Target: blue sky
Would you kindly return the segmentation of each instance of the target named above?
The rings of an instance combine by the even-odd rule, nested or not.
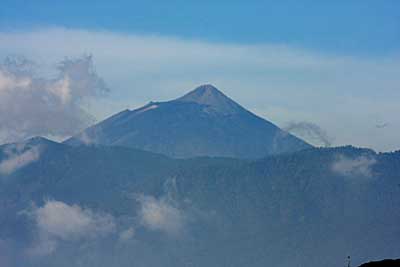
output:
[[[38,63],[41,70],[53,70],[57,63],[65,57],[77,58],[85,54],[92,54],[97,73],[104,79],[110,89],[108,96],[102,99],[91,99],[84,107],[100,119],[126,108],[135,108],[153,100],[168,100],[179,96],[202,83],[212,83],[245,107],[283,127],[292,121],[304,121],[316,123],[332,137],[334,145],[352,144],[384,151],[399,149],[400,113],[400,14],[400,1],[308,1],[118,1],[3,1],[0,10],[0,61],[10,55],[22,55]],[[10,79],[2,83],[0,74],[0,94],[2,84],[10,84]]]
[[[322,1],[303,0],[259,1],[152,1],[58,1],[46,0],[36,1],[4,0],[0,12],[0,24],[2,29],[25,28],[48,26],[59,26],[97,30],[107,30],[120,32],[147,33],[198,39],[210,41],[244,43],[263,43],[267,42],[282,43],[331,52],[350,54],[378,54],[398,53],[400,46],[400,2],[395,0],[354,0]]]

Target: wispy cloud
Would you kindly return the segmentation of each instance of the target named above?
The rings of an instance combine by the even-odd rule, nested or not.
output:
[[[185,217],[182,210],[177,207],[170,201],[166,198],[162,198],[158,199],[154,197],[150,196],[145,196],[143,195],[137,198],[140,204],[140,209],[139,214],[140,220],[143,226],[151,230],[160,231],[173,236],[178,236],[183,230],[185,222]]]
[[[134,237],[135,233],[135,229],[133,227],[129,227],[129,228],[124,230],[119,233],[119,240],[125,242],[123,241],[128,241],[132,239]]]
[[[12,142],[36,135],[50,136],[68,136],[89,125],[91,118],[82,105],[85,99],[97,96],[107,90],[104,81],[95,73],[91,56],[85,56],[74,59],[65,59],[58,64],[56,78],[50,78],[38,74],[39,66],[24,58],[14,57],[7,57],[0,66],[0,142]]]
[[[105,236],[115,231],[116,225],[114,217],[108,214],[95,212],[87,208],[83,208],[77,205],[71,205],[58,201],[50,200],[45,202],[43,206],[39,207],[35,207],[30,211],[28,213],[35,222],[38,235],[38,240],[32,247],[29,252],[34,255],[46,255],[52,253],[57,247],[59,242],[64,241],[77,241],[87,239],[93,239]]]
[[[41,150],[40,146],[35,146],[25,149],[25,147],[22,143],[21,145],[9,145],[4,151],[7,158],[1,161],[0,162],[0,174],[7,175],[12,173],[22,168],[39,159]]]
[[[373,165],[376,163],[376,159],[370,156],[359,156],[355,158],[351,158],[343,155],[339,155],[332,165],[332,171],[338,174],[349,177],[365,177],[369,178],[373,176],[372,169]]]
[[[174,98],[202,83],[212,83],[245,106],[263,116],[281,125],[288,121],[313,121],[335,136],[335,144],[353,144],[373,147],[379,149],[389,149],[400,145],[396,134],[400,129],[400,120],[396,114],[400,113],[400,108],[396,100],[400,97],[398,87],[400,83],[400,61],[398,57],[374,58],[353,57],[345,55],[335,55],[279,44],[259,44],[255,45],[218,43],[161,36],[151,36],[59,28],[0,33],[0,58],[10,54],[21,54],[49,66],[64,56],[75,57],[91,52],[96,58],[97,71],[114,90],[108,100],[103,100],[91,106],[94,113],[100,118],[123,109],[135,107],[151,100],[165,100]],[[392,128],[383,130],[386,138],[382,138],[382,129],[371,128],[371,119],[374,115],[391,122]],[[27,81],[20,79],[12,83],[23,84]]]
[[[326,131],[316,124],[315,123],[302,121],[303,122],[291,122],[287,124],[284,128],[284,130],[293,134],[297,135],[302,138],[316,145],[321,145],[327,147],[331,146],[332,142],[332,138],[326,133]]]

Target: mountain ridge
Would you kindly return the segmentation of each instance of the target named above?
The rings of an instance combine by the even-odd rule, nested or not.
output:
[[[330,267],[339,266],[344,260],[344,255],[351,255],[353,264],[359,264],[373,258],[395,258],[399,242],[397,238],[399,214],[397,208],[400,202],[398,190],[400,163],[400,153],[376,153],[370,150],[348,146],[335,148],[313,148],[285,155],[270,155],[261,160],[249,160],[226,158],[209,158],[173,159],[165,156],[126,147],[108,146],[71,146],[61,145],[41,151],[37,159],[10,174],[0,174],[0,240],[12,240],[20,254],[15,255],[16,266],[62,266],[79,265],[84,260],[87,266],[111,266],[117,262],[119,266],[187,266],[187,261],[182,261],[183,256],[191,260],[194,266],[325,266]],[[117,227],[113,233],[95,240],[59,240],[57,249],[37,263],[23,253],[32,246],[37,246],[39,241],[34,237],[38,228],[34,217],[20,215],[22,211],[36,210],[32,204],[42,209],[49,199],[96,214],[109,214]],[[148,208],[153,212],[162,209],[164,217],[181,226],[181,235],[171,237],[166,231],[170,228],[155,228],[143,223],[143,208]],[[135,232],[130,240],[121,243],[120,234],[131,227]],[[342,172],[331,167],[342,160],[344,170],[350,167],[361,172]],[[371,152],[376,161],[362,162]],[[101,255],[101,260],[94,263],[92,255]],[[154,258],[154,251],[160,252]]]

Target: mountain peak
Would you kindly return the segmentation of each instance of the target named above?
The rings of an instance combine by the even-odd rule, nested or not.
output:
[[[175,100],[177,101],[186,102],[192,102],[208,106],[210,108],[215,111],[225,114],[232,114],[237,113],[243,109],[242,107],[227,96],[214,86],[210,84],[205,84],[198,87],[181,97]]]
[[[227,96],[226,96],[214,86],[210,84],[205,84],[199,86],[193,90],[178,99],[180,101],[194,102],[202,104],[210,104],[206,102],[209,102],[216,99],[217,98],[227,98]]]
[[[186,158],[202,156],[208,156],[248,158],[260,158],[270,154],[274,154],[298,151],[312,146],[294,136],[281,130],[274,124],[259,117],[242,107],[212,85],[206,84],[196,88],[180,98],[164,102],[152,102],[138,109],[123,112],[113,116],[87,129],[83,132],[65,141],[66,144],[75,145],[81,145],[86,139],[95,144],[107,146],[125,146],[163,154],[178,158]]]
[[[210,84],[204,84],[195,88],[191,93],[198,92],[196,93],[207,94],[211,94],[209,95],[216,94],[222,94],[222,92],[217,89],[214,85]]]

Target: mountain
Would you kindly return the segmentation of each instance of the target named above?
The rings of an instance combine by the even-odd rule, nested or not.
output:
[[[376,153],[371,150],[351,147],[325,148],[313,148],[291,153],[270,156],[255,160],[208,157],[179,159],[131,148],[115,146],[72,146],[55,143],[39,137],[23,143],[0,146],[0,165],[17,167],[11,163],[26,163],[5,173],[0,171],[0,265],[8,267],[93,266],[183,267],[190,266],[222,267],[265,266],[288,267],[294,266],[329,267],[344,266],[347,256],[351,256],[353,267],[373,259],[398,258],[400,207],[400,152]],[[39,149],[35,157],[27,157],[34,149]]]
[[[78,145],[84,143],[100,144],[110,146],[122,146],[136,148],[163,154],[177,158],[186,158],[200,156],[210,156],[244,158],[260,158],[270,154],[276,154],[297,151],[311,147],[310,145],[296,137],[280,129],[275,125],[257,116],[245,109],[225,95],[212,85],[203,85],[175,100],[164,102],[152,102],[135,110],[125,110],[85,130],[81,133],[65,141],[68,145]]]

